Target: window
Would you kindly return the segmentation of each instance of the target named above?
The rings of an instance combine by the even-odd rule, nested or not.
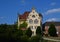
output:
[[[36,24],[39,22],[37,21],[39,20],[35,19],[34,22]]]
[[[33,18],[35,18],[35,15],[32,15]]]
[[[34,20],[30,19],[29,22],[31,24],[34,22],[32,21]]]

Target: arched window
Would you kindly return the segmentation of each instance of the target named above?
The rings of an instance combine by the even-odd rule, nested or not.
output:
[[[33,18],[35,18],[35,15],[32,15]]]
[[[36,24],[39,22],[37,21],[39,20],[35,19],[34,22]]]
[[[29,22],[31,24],[34,22],[32,21],[34,20],[30,19]]]

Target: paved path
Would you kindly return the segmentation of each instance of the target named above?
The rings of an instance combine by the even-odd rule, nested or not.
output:
[[[44,40],[48,40],[53,41],[60,42],[60,40],[53,39],[49,38],[43,37]]]

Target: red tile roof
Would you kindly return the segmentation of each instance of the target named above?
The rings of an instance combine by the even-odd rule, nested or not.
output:
[[[26,20],[30,12],[25,12],[24,14],[20,15],[19,14],[19,19],[21,19]]]

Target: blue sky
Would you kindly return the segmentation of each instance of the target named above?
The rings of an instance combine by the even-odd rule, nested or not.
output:
[[[47,21],[60,21],[60,0],[0,0],[0,24],[5,24],[3,23],[12,24],[17,21],[17,15],[18,17],[17,13],[20,12],[18,13],[22,14],[26,11],[31,11],[31,8],[34,7],[35,7],[36,11],[40,13],[42,13],[43,17],[43,23]]]

